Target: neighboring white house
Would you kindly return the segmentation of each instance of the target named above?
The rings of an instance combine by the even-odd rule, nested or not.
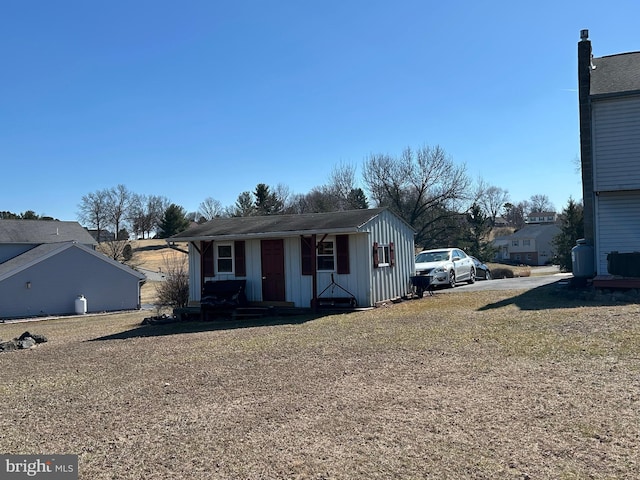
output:
[[[600,57],[593,57],[587,30],[583,30],[578,45],[578,68],[580,111],[580,132],[585,232],[586,243],[593,248],[594,275],[609,275],[607,258],[612,252],[629,253],[640,252],[640,51]],[[639,269],[634,276],[640,277]]]
[[[334,282],[339,286],[337,294],[344,294],[343,289],[355,297],[358,306],[373,306],[378,303],[409,295],[411,291],[410,278],[414,270],[414,230],[398,216],[386,209],[378,208],[325,213],[218,218],[171,237],[170,241],[189,241],[190,301],[200,301],[203,282],[233,279],[245,279],[247,300],[254,302],[286,302],[296,307],[310,307],[322,292]]]
[[[553,259],[555,252],[553,245],[553,239],[562,231],[556,224],[530,224],[510,235],[506,236],[498,237],[492,242],[497,251],[496,255],[496,259],[500,261],[506,260],[512,262],[535,266],[544,265],[550,263]]]
[[[532,212],[525,216],[524,220],[526,224],[541,224],[556,223],[557,219],[557,212],[552,212],[547,211],[543,212]]]
[[[140,307],[140,287],[145,279],[144,275],[103,255],[95,250],[96,243],[92,236],[76,222],[28,220],[0,220],[0,318],[27,317],[76,313],[76,299],[81,295],[85,296],[87,312],[97,312],[136,309]]]

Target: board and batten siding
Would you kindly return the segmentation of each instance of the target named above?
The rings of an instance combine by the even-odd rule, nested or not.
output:
[[[640,250],[640,191],[634,192],[602,193],[596,198],[595,206],[596,214],[596,269],[598,275],[608,275],[607,264],[607,255],[611,252],[616,251],[622,253],[628,253]]]
[[[379,215],[378,221],[371,222],[369,230],[372,243],[369,247],[370,254],[368,263],[372,269],[372,281],[371,285],[372,295],[372,305],[409,294],[412,290],[410,280],[415,270],[415,256],[414,231],[402,219],[386,210]],[[386,244],[393,243],[395,251],[395,266],[373,268],[372,259],[373,242],[380,244]]]
[[[411,293],[410,277],[414,270],[414,231],[398,217],[387,211],[382,212],[355,232],[348,233],[349,263],[349,274],[341,274],[333,271],[333,279],[337,285],[332,286],[332,272],[317,272],[317,294],[319,295],[328,287],[322,297],[348,297],[351,293],[356,299],[358,306],[373,306],[377,303],[391,300]],[[301,236],[297,235],[284,238],[285,299],[299,307],[311,307],[313,276],[302,274]],[[247,284],[246,294],[249,301],[262,301],[261,239],[236,237],[233,239],[245,241],[246,278]],[[191,242],[189,248],[189,262],[190,300],[199,302],[201,289],[200,278],[200,255]],[[395,252],[395,266],[373,267],[373,251],[374,243],[381,245],[393,244]],[[222,280],[236,277],[232,275],[217,275],[211,280]],[[327,233],[330,238],[335,239],[335,234]],[[321,239],[323,235],[318,235],[317,240]],[[275,236],[270,238],[283,238]]]
[[[640,96],[612,99],[600,99],[592,103],[593,132],[594,178],[594,192],[629,190],[635,190],[640,189]]]

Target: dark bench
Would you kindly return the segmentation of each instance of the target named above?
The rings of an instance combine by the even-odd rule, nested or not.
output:
[[[231,312],[237,308],[244,307],[248,305],[246,294],[246,280],[230,280],[208,281],[203,285],[200,305],[202,318],[206,319],[209,314],[214,315],[218,315]]]

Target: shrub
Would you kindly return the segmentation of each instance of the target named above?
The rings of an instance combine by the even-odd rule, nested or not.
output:
[[[188,303],[189,295],[188,270],[187,257],[173,252],[171,254],[163,256],[165,280],[159,283],[156,288],[158,298],[157,302],[159,307],[171,307],[176,308],[185,307]]]
[[[495,268],[491,270],[492,277],[495,279],[506,278],[514,278],[514,273],[512,269],[503,267],[499,267],[501,268]]]

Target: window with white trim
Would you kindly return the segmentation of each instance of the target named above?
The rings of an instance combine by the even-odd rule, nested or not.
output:
[[[233,243],[216,243],[216,268],[218,273],[233,273],[234,271]]]
[[[317,271],[334,271],[336,262],[335,261],[335,244],[334,239],[330,238],[330,239],[325,238],[325,239],[318,243],[317,250]]]
[[[519,241],[517,240],[512,240],[512,246],[517,246],[519,245]]]
[[[390,244],[378,244],[377,250],[378,258],[378,267],[386,267],[390,266],[391,262],[390,255]]]

